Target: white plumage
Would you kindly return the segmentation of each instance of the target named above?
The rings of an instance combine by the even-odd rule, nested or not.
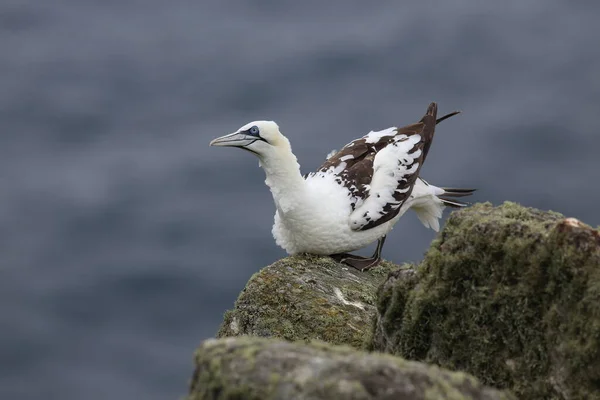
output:
[[[314,254],[333,255],[360,249],[385,236],[408,209],[413,209],[422,223],[427,227],[438,231],[444,205],[462,206],[466,204],[442,197],[460,197],[472,193],[471,189],[443,189],[429,184],[417,176],[427,154],[435,130],[437,106],[433,102],[427,113],[419,123],[400,128],[390,128],[369,134],[348,144],[338,152],[331,152],[322,167],[317,171],[302,178],[298,163],[287,138],[282,135],[277,124],[271,121],[257,121],[247,124],[232,134],[213,140],[210,145],[241,147],[257,155],[266,174],[265,182],[271,191],[276,208],[272,232],[277,244],[291,254],[306,252]]]
[[[328,255],[353,251],[367,246],[387,234],[406,211],[412,208],[424,225],[438,231],[439,227],[438,219],[441,218],[444,207],[443,203],[434,193],[443,190],[434,186],[426,186],[422,180],[418,180],[408,201],[404,203],[396,217],[376,227],[366,230],[352,230],[352,215],[357,215],[352,210],[349,192],[335,182],[335,175],[330,172],[307,177],[305,189],[295,208],[286,212],[277,206],[272,232],[277,244],[290,254],[305,253]],[[276,204],[279,202],[274,194]],[[412,206],[418,204],[417,209]]]

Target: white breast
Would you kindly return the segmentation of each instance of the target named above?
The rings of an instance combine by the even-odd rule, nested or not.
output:
[[[352,231],[348,221],[352,210],[349,192],[335,181],[336,176],[329,173],[318,173],[307,178],[304,196],[294,209],[286,211],[278,209],[276,213],[272,232],[277,244],[291,254],[306,252],[310,253],[327,255],[352,251],[366,246],[375,241],[388,232],[400,216],[375,228],[364,231]]]

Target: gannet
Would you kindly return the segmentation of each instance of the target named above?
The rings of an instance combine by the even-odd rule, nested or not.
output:
[[[444,206],[463,207],[467,205],[453,198],[470,195],[475,189],[454,189],[437,187],[420,178],[419,174],[432,142],[436,124],[458,113],[454,112],[437,119],[437,103],[431,103],[422,119],[416,123],[399,128],[393,127],[379,131],[372,131],[366,135],[349,143],[337,152],[330,153],[322,166],[315,172],[302,176],[296,156],[292,152],[290,142],[281,132],[274,121],[254,121],[243,126],[233,133],[211,140],[210,146],[229,146],[241,148],[255,154],[266,174],[265,182],[272,194],[276,208],[272,233],[277,244],[289,254],[306,253],[331,256],[338,261],[362,271],[372,268],[381,261],[381,252],[386,236],[408,208],[414,210],[422,224],[438,232]],[[378,241],[373,257],[363,257],[349,253]]]

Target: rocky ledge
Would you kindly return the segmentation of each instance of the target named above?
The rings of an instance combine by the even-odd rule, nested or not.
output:
[[[249,281],[237,300],[234,309],[226,313],[217,337],[246,335],[282,338],[290,341],[316,339],[333,344],[344,344],[359,348],[365,347],[366,337],[370,337],[372,320],[376,312],[376,295],[378,286],[383,282],[389,273],[398,267],[393,264],[385,262],[376,269],[362,273],[352,268],[345,267],[335,262],[331,258],[306,255],[290,257],[280,260],[256,273]]]
[[[452,213],[439,237],[434,241],[421,264],[396,266],[388,263],[365,274],[346,268],[327,257],[299,256],[283,259],[255,274],[239,297],[233,310],[227,312],[217,338],[206,341],[196,352],[196,369],[190,386],[189,399],[469,399],[508,398],[537,399],[600,399],[600,233],[578,220],[509,203],[496,207],[484,203]]]
[[[470,373],[491,386],[510,389],[521,399],[583,399],[600,398],[600,232],[573,218],[566,218],[559,214],[522,207],[513,203],[506,203],[498,208],[483,203],[451,214],[443,231],[433,243],[421,265],[391,273],[378,292],[378,309],[371,349]]]
[[[387,355],[362,353],[346,346],[333,346],[322,343],[298,344],[280,340],[246,337],[206,340],[196,353],[196,371],[192,380],[189,400],[222,399],[279,399],[283,400],[300,399],[322,400],[345,399],[361,400],[380,399],[409,399],[413,400],[430,399],[510,399],[508,395],[482,385],[468,374],[447,371],[421,363],[409,361]]]

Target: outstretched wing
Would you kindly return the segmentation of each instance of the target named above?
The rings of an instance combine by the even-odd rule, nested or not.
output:
[[[353,211],[350,216],[350,225],[353,230],[367,230],[393,219],[398,213],[403,203],[409,198],[430,146],[435,130],[437,107],[436,103],[431,103],[425,116],[418,123],[399,128],[391,128],[381,131],[371,133],[350,143],[331,157],[319,168],[318,172],[327,172],[336,174],[336,181],[348,189]]]

